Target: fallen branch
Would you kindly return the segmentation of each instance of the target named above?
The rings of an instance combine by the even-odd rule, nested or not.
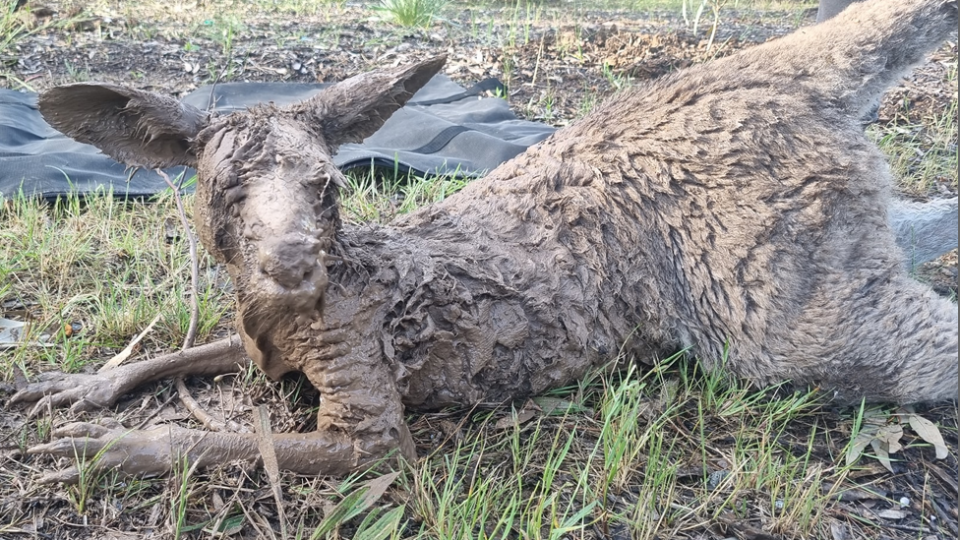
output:
[[[190,295],[191,313],[187,333],[184,339],[182,350],[185,351],[193,346],[196,337],[199,314],[199,309],[197,296],[198,284],[199,264],[197,252],[197,243],[187,218],[180,193],[180,185],[173,183],[168,175],[160,169],[155,170],[171,189],[177,206],[178,214],[187,236],[191,263],[191,278]],[[208,429],[212,431],[239,431],[239,425],[233,422],[227,423],[212,416],[193,398],[185,384],[183,376],[178,376],[175,381],[176,386],[181,402],[194,418],[200,422]]]

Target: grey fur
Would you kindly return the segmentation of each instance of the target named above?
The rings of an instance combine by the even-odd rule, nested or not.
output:
[[[954,197],[949,199],[937,199],[925,202],[916,202],[904,200],[897,200],[890,206],[889,219],[896,236],[897,243],[904,251],[908,271],[919,265],[937,258],[952,249],[956,249],[958,244],[958,198]]]

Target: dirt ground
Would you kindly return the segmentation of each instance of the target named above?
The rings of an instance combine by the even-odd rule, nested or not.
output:
[[[520,117],[564,127],[626,84],[635,84],[787,33],[812,20],[815,12],[728,10],[711,46],[703,29],[695,36],[675,12],[640,12],[579,11],[575,17],[544,16],[511,23],[510,15],[463,8],[428,30],[403,29],[372,19],[368,10],[347,6],[319,14],[251,15],[240,21],[214,18],[192,20],[171,15],[131,19],[110,8],[85,13],[65,8],[50,16],[38,9],[37,25],[70,17],[72,22],[19,38],[14,46],[0,50],[0,87],[41,91],[63,83],[85,80],[121,83],[178,96],[215,81],[277,81],[300,82],[333,81],[375,67],[402,64],[439,53],[449,55],[445,73],[466,86],[492,76],[507,84],[509,104]],[[917,487],[936,482],[940,517],[899,520],[886,529],[886,538],[944,538],[924,534],[932,519],[951,524],[956,535],[957,509],[957,463],[955,457],[935,462],[915,449],[906,451],[897,473],[872,482],[875,489],[890,498],[919,497]],[[946,86],[944,73],[957,63],[957,40],[945,46],[884,100],[879,113],[879,125],[908,124],[947,110],[956,99],[956,80]],[[0,515],[16,507],[36,515],[50,509],[47,530],[62,531],[51,535],[26,532],[23,537],[86,538],[85,523],[57,524],[56,511],[45,507],[49,500],[23,487],[0,489]],[[293,382],[251,400],[281,402],[296,393],[305,410],[291,413],[292,404],[278,405],[290,414],[280,416],[274,430],[309,430],[314,422],[308,409],[317,396]],[[917,272],[942,295],[957,296],[957,250]],[[464,418],[442,414],[424,416],[411,426],[420,446],[437,446]],[[956,179],[941,177],[919,189],[912,188],[905,194],[916,199],[957,195]],[[925,411],[927,418],[944,423],[947,446],[956,449],[956,407],[945,406]],[[12,414],[0,414],[0,432],[8,439],[24,420],[22,410]],[[744,538],[772,538],[733,527],[728,535]],[[138,513],[139,526],[150,527],[148,511]],[[720,533],[707,531],[697,538],[725,537]],[[610,532],[596,534],[595,538],[621,538]],[[135,409],[139,398],[132,398],[124,407]],[[269,498],[263,488],[254,497]],[[952,150],[956,152],[956,117]],[[149,415],[142,410],[130,418]],[[17,493],[33,493],[21,499]]]

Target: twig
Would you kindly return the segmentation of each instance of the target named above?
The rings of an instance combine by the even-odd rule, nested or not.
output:
[[[157,169],[156,171],[172,190],[181,222],[187,235],[191,265],[191,287],[190,294],[191,312],[188,330],[181,350],[187,350],[193,346],[196,336],[199,314],[198,298],[197,300],[199,265],[196,240],[191,230],[183,205],[179,187],[172,182],[170,178],[164,171]],[[183,377],[178,376],[175,382],[181,402],[190,413],[210,431],[227,431],[231,426],[207,413],[197,401],[193,398],[185,384]]]
[[[280,484],[279,467],[268,413],[266,406],[260,405],[256,408],[257,416],[256,430],[258,445],[272,490],[276,505],[281,531],[281,538],[287,538],[287,523],[283,505],[282,490]]]
[[[232,48],[223,67],[217,75],[210,88],[210,97],[209,95],[207,110],[213,112],[217,104],[215,101],[215,93],[217,85],[218,85],[233,59],[233,51]]]
[[[189,410],[196,420],[202,423],[207,430],[221,432],[236,432],[240,431],[240,425],[232,421],[222,421],[208,413],[191,395],[182,377],[177,377],[175,382],[182,404]]]
[[[125,361],[132,353],[136,345],[151,331],[155,325],[161,318],[161,315],[159,312],[145,329],[138,334],[123,350],[108,361],[98,370],[98,374],[108,371],[117,367]]]
[[[185,350],[193,346],[196,336],[199,314],[199,309],[197,296],[199,267],[196,239],[192,233],[188,219],[186,215],[181,196],[179,186],[174,184],[166,173],[160,169],[155,170],[164,180],[171,189],[178,209],[178,214],[187,236],[191,263],[191,285],[190,296],[191,312],[188,330],[181,350]]]
[[[171,396],[161,404],[158,406],[137,425],[136,430],[141,430],[168,405],[177,397],[175,396]]]

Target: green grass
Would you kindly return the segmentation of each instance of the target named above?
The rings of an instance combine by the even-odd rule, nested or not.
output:
[[[446,176],[421,178],[404,174],[397,169],[391,170],[373,168],[369,169],[353,169],[346,175],[348,186],[340,205],[356,221],[386,223],[397,215],[408,213],[416,208],[442,200],[461,189],[467,183],[468,179]]]
[[[91,359],[96,348],[120,349],[159,313],[163,319],[148,339],[155,344],[171,344],[177,340],[185,327],[189,312],[188,298],[189,266],[185,235],[169,228],[176,223],[173,205],[164,196],[158,204],[123,203],[105,195],[81,201],[74,196],[48,205],[20,197],[5,201],[0,232],[0,277],[7,285],[2,300],[25,308],[34,322],[35,334],[70,324],[80,325],[80,332],[70,337],[54,332],[62,350],[50,358],[58,368],[74,371]],[[205,259],[200,288],[200,333],[205,337],[218,323],[233,301],[223,287],[226,272],[212,266],[212,260]],[[24,348],[13,351],[13,358],[22,359],[28,356],[44,356],[53,350]]]
[[[383,16],[384,20],[406,27],[414,27],[427,28],[438,18],[449,0],[381,0],[379,4],[372,8]]]

